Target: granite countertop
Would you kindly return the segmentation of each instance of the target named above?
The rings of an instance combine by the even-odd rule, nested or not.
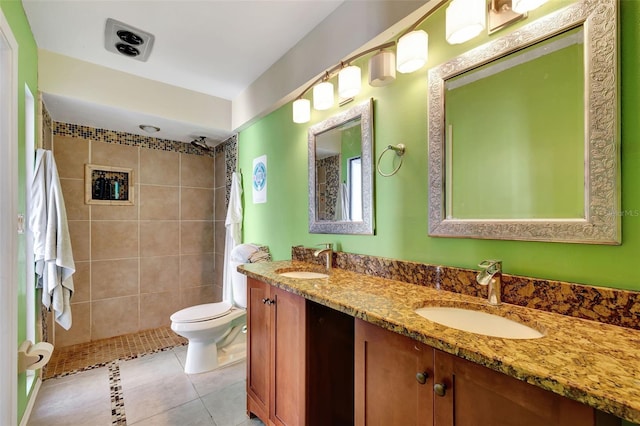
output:
[[[299,279],[280,276],[279,272],[295,270],[323,271],[317,265],[296,261],[279,261],[240,265],[237,271],[313,301],[417,340],[438,349],[477,363],[635,423],[640,423],[640,331],[508,304],[489,306],[484,299],[362,274],[334,268],[329,278],[313,279]],[[517,320],[544,333],[544,337],[531,340],[513,340],[474,334],[439,325],[416,314],[414,310],[427,305],[448,306],[460,306],[474,304],[473,308]]]

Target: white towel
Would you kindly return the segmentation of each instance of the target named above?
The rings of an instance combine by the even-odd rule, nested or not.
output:
[[[68,330],[72,324],[70,300],[74,290],[72,275],[75,273],[75,269],[65,207],[56,165],[51,151],[38,149],[36,153],[36,162],[32,186],[31,201],[30,224],[34,238],[34,253],[35,269],[37,276],[37,287],[42,287],[42,302],[48,309],[53,308],[55,320],[64,328]]]
[[[225,223],[226,230],[224,258],[223,279],[223,301],[233,304],[233,288],[231,280],[232,272],[230,269],[230,253],[241,241],[241,233],[243,216],[242,201],[242,188],[239,173],[235,172],[232,175],[229,203]]]

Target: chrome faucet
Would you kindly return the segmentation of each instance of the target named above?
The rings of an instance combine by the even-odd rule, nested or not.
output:
[[[330,272],[332,268],[333,246],[333,243],[322,243],[317,246],[324,246],[324,248],[314,251],[314,257],[318,257],[322,255],[326,255],[325,264],[327,272]]]
[[[491,305],[501,305],[501,289],[502,267],[502,261],[498,260],[486,260],[477,265],[483,269],[478,273],[476,278],[478,283],[484,286],[488,286],[488,303]]]

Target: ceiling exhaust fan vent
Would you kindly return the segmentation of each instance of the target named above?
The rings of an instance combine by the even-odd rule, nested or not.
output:
[[[147,32],[138,29],[126,24],[110,18],[106,20],[105,33],[105,48],[109,51],[129,57],[143,62],[147,60],[151,52],[154,41],[154,36]]]

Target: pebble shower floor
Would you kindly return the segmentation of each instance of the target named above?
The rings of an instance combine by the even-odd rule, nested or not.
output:
[[[126,360],[188,344],[188,340],[177,335],[168,327],[163,327],[135,333],[54,349],[54,352],[44,371],[43,379],[66,376],[78,372],[105,366],[117,360]]]

